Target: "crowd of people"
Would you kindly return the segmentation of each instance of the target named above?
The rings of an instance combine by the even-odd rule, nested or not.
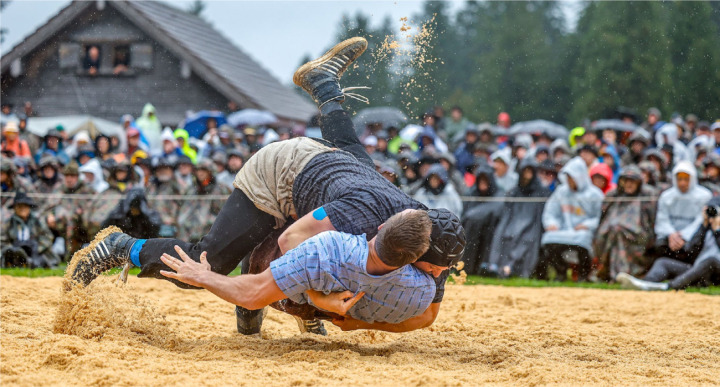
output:
[[[659,109],[649,108],[644,122],[632,132],[614,128],[596,130],[590,121],[572,130],[568,137],[556,138],[545,132],[510,135],[511,115],[502,111],[494,123],[473,124],[464,117],[462,109],[454,106],[447,117],[440,106],[420,116],[416,126],[403,128],[377,123],[358,129],[366,151],[375,162],[376,171],[409,195],[431,208],[447,208],[462,218],[469,241],[463,259],[467,273],[503,277],[517,276],[559,280],[632,282],[643,276],[656,282],[677,277],[697,266],[702,273],[673,287],[700,285],[719,280],[715,267],[720,267],[720,219],[713,196],[720,194],[720,122],[701,121],[694,115],[674,115],[665,122]],[[33,118],[25,105],[24,114],[15,114],[11,105],[2,105],[2,265],[54,266],[67,259],[104,227],[115,224],[135,238],[172,237],[195,242],[208,232],[225,198],[233,189],[234,177],[248,158],[267,144],[310,133],[318,118],[309,121],[308,128],[231,126],[208,119],[205,135],[195,139],[181,126],[163,128],[153,105],[147,104],[137,119],[127,114],[120,119],[126,138],[79,132],[70,137],[61,125],[50,129],[41,137],[27,131],[27,122]]]

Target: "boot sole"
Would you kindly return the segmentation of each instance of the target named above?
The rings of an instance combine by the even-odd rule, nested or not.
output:
[[[339,43],[319,58],[303,64],[294,74],[293,79],[294,84],[302,88],[302,79],[307,73],[333,57],[339,52],[354,44],[363,43],[363,48],[347,65],[345,69],[338,74],[339,78],[355,60],[364,53],[367,48],[367,42],[365,38],[359,37],[354,37]]]
[[[118,232],[122,232],[122,230],[115,226],[110,226],[98,232],[93,240],[89,245],[82,249],[81,249],[74,253],[72,258],[66,269],[64,277],[64,288],[67,292],[73,287],[77,285],[84,286],[84,284],[74,279],[73,276],[79,264],[89,259],[91,251],[103,240],[112,233]]]

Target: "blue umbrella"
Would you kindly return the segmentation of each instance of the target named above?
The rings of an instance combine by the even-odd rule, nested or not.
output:
[[[263,111],[255,109],[246,109],[233,113],[228,116],[228,121],[231,126],[236,127],[243,125],[256,127],[257,126],[269,125],[277,122],[278,120],[276,116],[268,111]]]
[[[211,111],[203,110],[192,115],[185,120],[184,125],[184,129],[188,131],[189,135],[196,138],[202,138],[207,131],[207,122],[209,118],[215,119],[218,127],[226,123],[227,121],[225,116],[222,112],[216,111]]]

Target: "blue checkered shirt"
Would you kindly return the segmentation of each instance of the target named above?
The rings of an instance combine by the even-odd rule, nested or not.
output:
[[[356,294],[361,291],[367,292],[348,312],[351,317],[370,323],[377,322],[398,323],[421,314],[429,307],[435,294],[435,282],[430,276],[411,265],[407,265],[382,276],[368,275],[366,268],[369,250],[366,235],[353,235],[329,230],[312,237],[270,264],[270,269],[277,285],[290,300],[299,303],[309,303],[305,290],[312,289],[326,293],[349,290]]]

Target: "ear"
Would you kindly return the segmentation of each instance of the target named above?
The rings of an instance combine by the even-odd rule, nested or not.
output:
[[[381,230],[383,227],[385,223],[382,224],[378,226],[378,230]]]

